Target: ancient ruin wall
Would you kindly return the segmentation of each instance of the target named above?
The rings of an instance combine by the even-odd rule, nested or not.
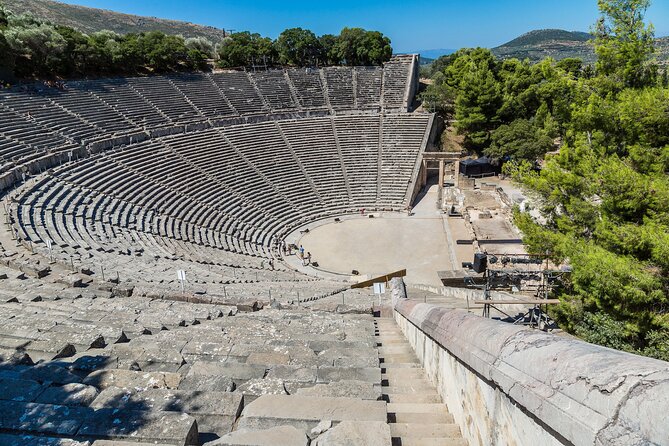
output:
[[[393,279],[394,316],[460,427],[464,436],[472,446],[541,444],[546,445],[669,445],[669,423],[665,420],[669,409],[669,363],[609,349],[579,341],[483,318],[460,310],[451,310],[406,299],[401,281]]]

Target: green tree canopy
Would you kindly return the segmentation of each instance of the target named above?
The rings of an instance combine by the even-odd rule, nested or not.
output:
[[[553,140],[542,128],[535,125],[532,121],[525,119],[518,119],[507,125],[502,125],[493,131],[491,137],[492,141],[490,146],[483,152],[488,156],[495,159],[501,159],[507,157],[518,159],[537,160],[554,147]]]
[[[595,50],[598,58],[596,66],[598,73],[611,79],[618,86],[636,88],[646,86],[654,82],[656,71],[654,65],[648,64],[649,57],[654,53],[654,31],[652,25],[646,25],[643,19],[645,12],[650,5],[650,0],[597,0],[601,16],[594,29],[596,37],[595,42]]]
[[[343,28],[332,51],[336,59],[350,66],[363,65],[380,65],[384,62],[388,61],[392,55],[392,49],[390,39],[386,37],[381,33],[377,31],[368,31],[361,28]]]
[[[336,46],[338,37],[334,35],[330,34],[326,34],[318,37],[319,43],[319,49],[318,60],[320,64],[325,65],[336,65],[341,62],[338,58],[335,51],[335,46]]]
[[[231,34],[222,41],[218,48],[219,58],[219,65],[223,67],[235,67],[252,65],[257,64],[272,64],[276,58],[276,51],[270,38],[263,37],[259,34],[245,31]]]
[[[297,66],[302,66],[315,65],[321,53],[321,43],[313,32],[299,28],[291,28],[282,32],[277,39],[275,45],[279,56],[279,60],[281,64]]]

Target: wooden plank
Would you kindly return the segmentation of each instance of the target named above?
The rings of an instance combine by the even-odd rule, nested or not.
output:
[[[364,288],[370,287],[375,283],[387,282],[391,279],[397,277],[402,277],[406,276],[406,269],[405,269],[394,272],[373,278],[366,281],[355,284],[351,286],[351,289]]]

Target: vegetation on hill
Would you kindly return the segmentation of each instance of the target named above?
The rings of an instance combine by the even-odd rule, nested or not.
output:
[[[530,45],[536,45],[544,43],[547,41],[577,41],[586,42],[591,40],[595,37],[593,35],[585,32],[575,31],[569,31],[558,29],[542,29],[528,32],[500,46],[505,47],[516,47]]]
[[[223,68],[253,65],[271,66],[276,64],[298,66],[335,65],[380,65],[392,57],[392,49],[389,38],[377,31],[368,31],[361,28],[343,28],[339,36],[325,35],[318,37],[311,31],[300,28],[292,28],[283,31],[275,41],[257,34],[248,32],[234,33],[224,39],[218,47],[218,65]]]
[[[57,25],[42,21],[29,14],[13,14],[0,6],[0,70],[19,78],[45,78],[99,75],[128,74],[202,69],[206,67],[206,59],[212,57],[214,47],[208,40],[201,38],[192,38],[186,39],[181,36],[167,35],[158,31],[121,35],[111,31],[99,31],[88,35],[67,26]]]
[[[392,52],[389,39],[379,32],[355,28],[344,28],[339,36],[327,35],[317,37],[310,31],[299,28],[287,29],[275,40],[248,32],[232,33],[216,43],[201,36],[186,38],[157,31],[121,34],[106,29],[86,34],[69,26],[41,20],[30,14],[16,14],[0,5],[0,79],[57,78],[115,75],[128,75],[182,71],[205,70],[209,68],[209,60],[215,59],[218,66],[226,68],[253,66],[269,67],[279,65],[303,66],[324,65],[379,65],[390,59]]]
[[[558,60],[570,58],[579,58],[586,64],[594,64],[597,59],[594,49],[593,34],[576,31],[568,31],[556,29],[544,29],[529,32],[491,50],[494,55],[501,59],[516,59],[523,60],[528,59],[533,62],[538,62],[548,57]],[[660,64],[669,64],[669,37],[656,38],[656,58]]]
[[[30,13],[37,18],[44,21],[70,27],[87,34],[108,30],[121,34],[137,33],[157,31],[173,35],[181,35],[187,38],[201,37],[214,42],[220,41],[226,36],[226,32],[222,29],[194,24],[186,22],[125,14],[112,11],[67,4],[49,0],[4,0],[5,6],[16,14]]]
[[[570,284],[557,292],[562,303],[553,313],[563,328],[591,342],[669,360],[669,175],[669,81],[666,73],[655,63],[653,29],[642,21],[651,0],[598,0],[601,17],[594,29],[596,62],[593,68],[576,59],[557,61],[549,58],[533,65],[529,61],[499,60],[487,49],[464,49],[442,62],[424,96],[429,107],[455,118],[454,124],[469,148],[505,162],[505,170],[534,194],[542,219],[536,220],[527,213],[515,212],[515,220],[531,253],[549,254],[556,262],[568,262],[573,270]]]

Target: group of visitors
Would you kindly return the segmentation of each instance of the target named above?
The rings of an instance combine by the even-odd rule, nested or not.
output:
[[[302,266],[306,266],[311,264],[311,253],[307,251],[305,255],[305,251],[304,246],[300,245],[298,253],[299,258],[302,260]]]

